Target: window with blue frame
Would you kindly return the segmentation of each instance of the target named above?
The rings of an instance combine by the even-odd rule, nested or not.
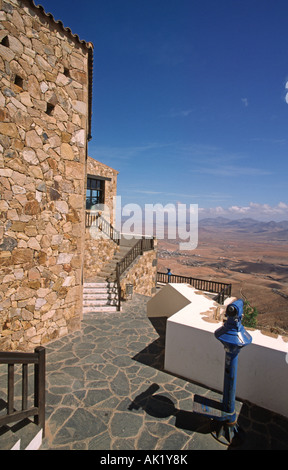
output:
[[[86,201],[86,209],[89,210],[94,206],[100,204],[104,204],[105,182],[105,181],[100,179],[89,177],[87,179]]]

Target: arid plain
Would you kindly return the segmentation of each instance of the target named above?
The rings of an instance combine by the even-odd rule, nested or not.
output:
[[[206,219],[199,222],[198,247],[192,251],[179,251],[179,241],[165,239],[158,242],[159,249],[158,256],[158,271],[166,272],[169,267],[172,273],[204,279],[232,283],[232,295],[238,298],[247,299],[252,307],[256,307],[258,312],[257,323],[259,328],[271,333],[288,335],[288,222],[258,222],[252,219],[245,219],[234,221],[222,218]]]

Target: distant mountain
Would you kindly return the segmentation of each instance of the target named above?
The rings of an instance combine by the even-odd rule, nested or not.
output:
[[[231,222],[231,219],[226,218],[222,217],[217,217],[215,218],[210,218],[200,219],[199,222],[199,226],[206,227],[223,227],[227,225],[227,224]]]
[[[250,218],[246,218],[234,220],[222,217],[217,217],[215,218],[206,218],[199,221],[199,227],[202,228],[228,229],[235,230],[239,232],[262,233],[277,233],[282,236],[288,236],[288,221],[286,220],[279,222],[271,221],[267,222],[263,221],[258,221],[254,219]]]

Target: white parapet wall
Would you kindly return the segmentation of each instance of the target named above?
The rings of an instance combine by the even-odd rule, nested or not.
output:
[[[223,391],[225,353],[223,345],[215,338],[214,333],[224,322],[216,320],[219,316],[219,305],[211,299],[187,285],[181,284],[168,284],[147,303],[147,317],[167,317],[165,352],[165,370],[221,392]],[[275,338],[265,335],[258,330],[248,330],[252,337],[252,343],[241,350],[239,356],[236,393],[239,400],[245,400],[282,415],[288,418],[288,342],[282,337]],[[226,304],[232,303],[233,299],[227,299]]]

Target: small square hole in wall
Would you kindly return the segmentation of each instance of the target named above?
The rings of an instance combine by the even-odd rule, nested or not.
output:
[[[16,75],[15,77],[14,84],[18,86],[19,88],[23,89],[23,80],[20,76]]]
[[[47,105],[46,114],[50,116],[52,115],[55,107],[53,104],[49,103],[47,103]]]
[[[5,36],[1,41],[1,45],[6,46],[4,47],[9,47],[9,41],[8,36]]]
[[[66,77],[70,77],[70,72],[68,68],[64,68],[64,74]]]

